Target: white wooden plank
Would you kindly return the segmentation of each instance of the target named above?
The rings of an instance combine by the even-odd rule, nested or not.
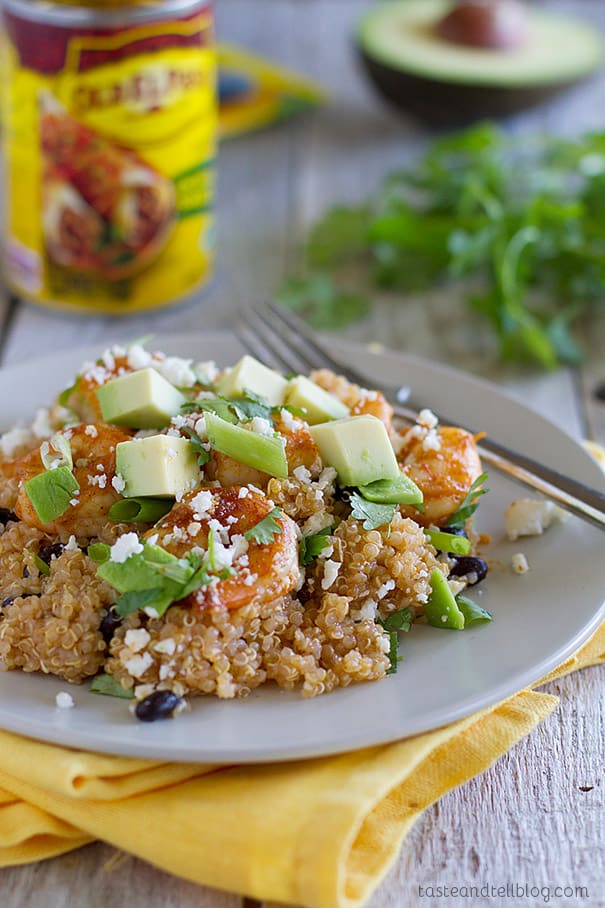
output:
[[[105,844],[94,844],[48,861],[0,871],[1,908],[97,908],[113,906],[127,908],[239,908],[241,900],[238,896],[199,886],[163,872],[142,861],[131,857]]]

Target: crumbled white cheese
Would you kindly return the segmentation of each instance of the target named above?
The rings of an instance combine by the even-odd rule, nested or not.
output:
[[[139,540],[136,533],[132,532],[123,535],[113,544],[110,550],[110,561],[116,563],[124,563],[134,554],[140,554],[143,550],[143,546]]]
[[[302,528],[302,534],[305,536],[314,535],[333,524],[334,520],[333,516],[326,511],[322,511],[311,515],[304,524]]]
[[[203,441],[207,439],[208,437],[206,422],[205,417],[201,417],[196,420],[194,428],[197,435]]]
[[[69,709],[74,707],[75,705],[74,699],[70,693],[65,691],[60,691],[62,692],[57,693],[55,700],[57,707],[61,709]]]
[[[239,489],[238,495],[238,499],[248,498],[249,494],[249,489],[244,486]]]
[[[134,686],[134,693],[135,699],[139,701],[144,699],[154,692],[155,688],[154,684],[142,684]]]
[[[251,431],[257,434],[265,436],[273,436],[274,432],[273,427],[270,421],[262,417],[256,416],[249,423]]]
[[[173,638],[165,638],[154,644],[153,649],[160,654],[173,655],[175,651],[176,647],[175,642]]]
[[[75,552],[79,550],[75,536],[71,535],[67,543],[64,547],[64,552]]]
[[[394,579],[389,579],[382,584],[377,591],[376,595],[379,600],[383,599],[387,594],[389,592],[394,589],[396,584]]]
[[[111,484],[114,489],[118,494],[122,494],[127,484],[121,474],[117,473],[112,479]]]
[[[189,503],[189,507],[193,512],[195,518],[200,519],[208,516],[211,511],[213,510],[214,502],[213,494],[208,490],[202,490],[193,497]]]
[[[311,473],[304,465],[300,465],[293,470],[293,474],[301,483],[305,484],[309,484],[311,481]]]
[[[375,620],[377,613],[377,604],[373,599],[369,598],[363,602],[359,608],[352,610],[350,614],[352,619],[355,621],[370,620]]]
[[[427,429],[434,429],[438,424],[438,420],[434,413],[430,409],[424,408],[418,413],[417,424]]]
[[[511,502],[505,513],[505,529],[508,538],[513,541],[523,536],[540,535],[554,523],[568,519],[569,514],[551,501],[523,498]]]
[[[17,426],[0,436],[0,449],[3,455],[8,458],[14,457],[18,450],[23,447],[31,445],[32,437],[30,430],[21,426]]]
[[[515,553],[512,557],[511,563],[513,571],[518,574],[523,574],[529,571],[530,567],[526,557],[524,553]]]
[[[195,363],[194,367],[193,367],[196,374],[203,384],[210,384],[214,383],[219,374],[219,370],[214,361],[208,361],[202,362]]]
[[[190,537],[195,538],[201,530],[201,524],[197,521],[192,521],[187,528],[187,532]]]
[[[295,431],[301,424],[300,420],[296,419],[291,412],[286,409],[282,408],[280,411],[281,420],[285,428],[291,431]]]
[[[146,647],[150,639],[150,634],[143,628],[139,628],[137,629],[131,629],[127,630],[124,639],[125,644],[132,652],[137,653]]]
[[[456,596],[463,591],[466,587],[466,583],[462,579],[456,578],[452,578],[448,580],[448,585],[453,596]]]
[[[161,664],[159,670],[159,677],[160,681],[168,680],[167,679],[174,676],[174,670],[170,664]]]
[[[125,660],[122,657],[122,662],[127,672],[134,678],[140,678],[151,665],[153,662],[153,657],[147,652],[135,655]],[[122,656],[127,654],[123,653]]]
[[[129,349],[127,359],[128,366],[134,370],[144,369],[156,364],[152,362],[152,355],[140,345],[134,344]]]
[[[177,357],[167,357],[161,360],[152,362],[150,365],[170,383],[178,387],[185,388],[189,388],[194,386],[196,382],[196,377],[195,373],[191,367],[193,360]]]
[[[38,438],[46,438],[51,436],[53,432],[53,429],[50,423],[50,411],[46,408],[41,408],[37,410],[31,429],[34,435]]]
[[[96,426],[92,424],[86,426],[84,431],[86,435],[92,438],[98,438],[98,430]]]
[[[321,586],[323,590],[327,590],[333,585],[337,578],[341,565],[340,563],[329,559],[324,562],[324,575],[321,582]]]
[[[103,474],[104,475],[88,475],[88,481],[89,485],[96,486],[101,489],[105,489],[107,484],[107,476]]]

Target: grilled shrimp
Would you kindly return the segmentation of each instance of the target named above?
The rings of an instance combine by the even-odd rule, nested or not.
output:
[[[430,445],[426,444],[426,434],[414,434],[415,430],[404,430],[398,456],[402,469],[420,488],[424,495],[425,513],[409,512],[417,522],[427,525],[432,524],[443,525],[462,503],[473,483],[481,474],[482,468],[474,437],[471,433],[457,427],[444,426],[432,430],[435,434]]]
[[[105,352],[102,358],[93,363],[85,365],[81,374],[77,376],[75,383],[67,396],[65,406],[76,414],[81,421],[95,423],[102,422],[101,408],[96,393],[99,387],[116,378],[140,369],[152,366],[162,374],[163,370],[167,371],[168,380],[175,384],[182,385],[193,394],[204,390],[205,386],[196,381],[194,372],[189,368],[190,360],[184,360],[178,357],[167,357],[161,353],[150,353],[138,345],[133,345],[126,351],[122,348],[117,347]]]
[[[244,534],[255,526],[274,509],[273,502],[260,491],[243,486],[233,486],[228,488],[212,488],[188,493],[155,528],[146,534],[168,551],[180,557],[198,546],[208,553],[208,560],[218,573],[225,568],[233,568],[233,576],[214,580],[211,584],[196,591],[188,598],[188,602],[198,610],[214,605],[223,605],[229,608],[238,608],[253,602],[264,603],[273,601],[291,592],[300,580],[296,524],[284,514],[275,518],[278,530],[268,543],[259,543],[253,539],[247,540]]]
[[[26,482],[44,471],[39,449],[30,452],[15,463],[15,476],[20,480],[15,511],[20,520],[49,534],[65,539],[72,535],[91,538],[99,535],[107,520],[107,515],[111,505],[120,497],[111,484],[116,474],[116,447],[118,443],[129,440],[129,436],[116,428],[106,425],[80,424],[62,432],[70,443],[74,466],[73,473],[80,486],[79,494],[74,496],[74,504],[61,516],[46,525],[41,523],[24,488]]]
[[[341,400],[350,410],[352,416],[361,415],[371,415],[381,420],[389,432],[391,428],[393,409],[380,391],[370,391],[347,381],[343,376],[339,376],[327,369],[321,369],[311,373],[310,377],[315,383]]]

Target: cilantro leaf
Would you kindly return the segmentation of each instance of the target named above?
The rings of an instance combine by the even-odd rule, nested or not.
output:
[[[31,552],[35,566],[36,566],[40,574],[45,576],[50,574],[50,567],[37,553]]]
[[[61,466],[41,473],[24,483],[24,489],[41,523],[46,524],[62,516],[70,507],[75,494],[81,487],[68,466]]]
[[[167,595],[161,586],[156,588],[136,591],[129,591],[118,598],[114,606],[114,610],[120,617],[124,618],[136,611],[143,609],[148,606],[153,606],[159,614],[161,610],[157,608],[156,603],[161,603]]]
[[[496,126],[481,124],[459,133],[435,140],[413,167],[385,175],[381,185],[359,206],[338,205],[326,211],[310,231],[302,257],[311,270],[305,276],[286,279],[276,293],[277,301],[299,313],[318,329],[333,330],[367,314],[372,298],[385,289],[392,292],[397,305],[402,292],[448,285],[468,309],[470,319],[480,313],[493,332],[501,360],[532,362],[545,369],[578,361],[584,354],[573,334],[574,321],[587,322],[605,297],[604,243],[601,226],[605,217],[605,134],[592,132],[569,141],[551,136],[527,136],[522,144]]]
[[[131,689],[127,689],[123,688],[119,681],[109,674],[103,673],[95,677],[92,681],[89,689],[91,693],[127,699],[133,699],[135,692]]]
[[[209,462],[211,455],[200,438],[191,427],[184,426],[181,430],[189,439],[194,451],[197,455],[197,462],[200,467]]]
[[[367,530],[371,530],[384,525],[390,524],[394,517],[397,508],[397,504],[383,504],[368,501],[356,492],[349,493],[349,500],[352,510],[352,516],[358,520],[363,521],[363,528]]]
[[[458,508],[450,517],[445,526],[457,529],[464,528],[466,522],[475,512],[479,505],[478,499],[490,490],[482,487],[488,478],[488,474],[484,472],[473,482],[466,496]]]
[[[398,644],[399,646],[398,632],[409,632],[413,621],[413,615],[410,609],[406,608],[397,611],[391,614],[384,619],[377,618],[377,623],[383,627],[389,634],[390,647],[388,655],[390,662],[390,668],[386,674],[391,674],[396,673],[398,665],[401,659],[398,654]]]
[[[318,533],[302,537],[299,543],[299,556],[301,565],[306,566],[313,562],[329,544],[328,537],[332,534],[333,527],[329,526],[319,531]]]
[[[281,508],[275,507],[259,522],[244,533],[245,540],[255,542],[262,545],[266,545],[271,543],[276,535],[281,535],[283,531],[282,525],[277,521],[282,517],[283,513]]]

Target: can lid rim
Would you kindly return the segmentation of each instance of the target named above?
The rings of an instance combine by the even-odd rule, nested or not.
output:
[[[176,14],[211,9],[212,3],[208,0],[164,0],[160,3],[149,0],[136,6],[109,8],[100,8],[91,6],[59,4],[43,0],[0,0],[0,7],[3,12],[9,12],[30,21],[62,26],[127,25],[166,19]]]

